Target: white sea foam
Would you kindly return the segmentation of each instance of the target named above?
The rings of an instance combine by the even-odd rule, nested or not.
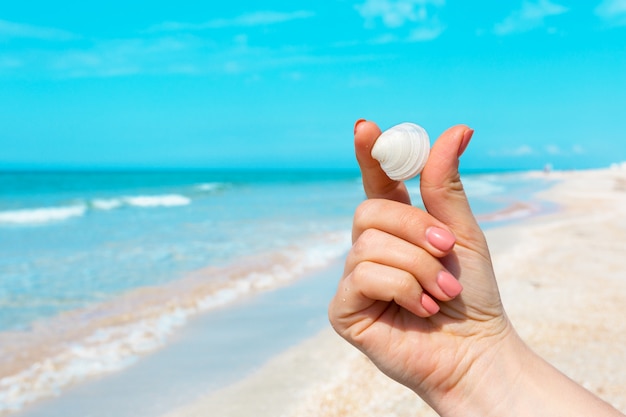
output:
[[[351,239],[349,232],[336,232],[325,235],[323,240],[300,247],[291,247],[282,253],[290,253],[286,258],[281,256],[280,261],[271,262],[269,267],[255,269],[235,280],[230,282],[228,286],[198,301],[197,305],[200,310],[211,309],[228,303],[252,291],[264,290],[283,285],[314,270],[321,269],[340,257],[349,249]]]
[[[131,206],[140,208],[163,207],[172,207],[189,205],[192,200],[185,196],[177,194],[163,194],[161,195],[147,195],[127,196],[116,198],[111,198],[105,199],[103,198],[91,200],[90,205],[94,210],[111,210],[123,207],[124,206]]]
[[[204,183],[196,185],[196,187],[198,190],[210,192],[219,190],[225,187],[227,185],[226,184],[218,182],[210,182],[208,183]]]
[[[143,207],[168,207],[189,205],[191,202],[190,198],[177,194],[166,194],[162,195],[143,195],[126,197],[122,198],[124,202],[132,206]]]
[[[466,192],[468,196],[475,197],[482,197],[505,192],[506,189],[505,186],[494,183],[489,177],[479,178],[481,177],[469,177],[463,179],[463,185]]]
[[[70,218],[83,216],[87,210],[87,205],[79,205],[54,207],[46,207],[30,209],[22,209],[10,211],[4,211],[0,212],[0,224],[27,225],[39,225],[66,220]]]
[[[182,288],[184,292],[172,296],[172,288],[164,286],[163,291],[169,301],[146,305],[147,312],[168,305],[160,314],[149,313],[140,319],[122,324],[96,328],[85,338],[64,343],[65,348],[53,356],[41,358],[35,363],[15,374],[0,379],[0,415],[21,410],[25,405],[41,398],[57,395],[67,386],[94,376],[118,371],[131,365],[140,357],[163,346],[174,331],[186,323],[191,316],[232,302],[252,292],[276,287],[290,282],[305,274],[328,265],[346,252],[350,244],[350,231],[330,233],[316,237],[262,258],[260,265],[253,262],[247,266],[237,265],[217,271],[224,278],[220,287],[207,291],[205,287],[209,280],[203,275],[190,285],[178,285],[176,292]]]
[[[131,206],[140,208],[163,207],[172,207],[183,206],[191,204],[192,200],[185,196],[177,194],[165,194],[161,195],[141,195],[116,198],[97,198],[85,203],[65,206],[51,207],[45,207],[0,211],[0,225],[14,225],[18,226],[39,225],[64,221],[76,217],[80,217],[85,215],[89,209],[107,211],[117,209],[124,206]]]
[[[95,199],[91,201],[91,205],[94,209],[101,210],[112,210],[121,207],[123,204],[123,200],[116,198],[111,198],[109,199]]]
[[[74,343],[56,355],[40,360],[17,374],[0,379],[0,415],[21,410],[25,405],[43,397],[57,395],[65,387],[95,375],[102,375],[123,369],[134,363],[140,355],[150,352],[162,346],[169,335],[178,327],[185,323],[191,312],[184,309],[178,309],[171,313],[125,325],[99,329],[79,343]]]

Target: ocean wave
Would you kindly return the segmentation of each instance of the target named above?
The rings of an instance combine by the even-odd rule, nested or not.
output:
[[[176,194],[166,194],[164,195],[144,195],[125,197],[122,200],[129,205],[139,207],[169,207],[190,205],[191,199],[182,195]]]
[[[24,405],[45,397],[56,395],[67,386],[95,375],[102,375],[123,369],[133,364],[139,356],[159,348],[170,333],[185,322],[190,312],[180,309],[169,314],[151,319],[146,319],[135,323],[98,329],[82,340],[71,343],[69,347],[52,356],[43,358],[18,373],[0,379],[0,415],[21,410]]]
[[[113,372],[126,368],[144,355],[162,347],[175,330],[186,323],[191,316],[225,305],[250,294],[288,284],[308,273],[322,268],[337,260],[348,250],[350,243],[350,231],[320,235],[274,252],[239,260],[233,265],[219,268],[211,267],[196,271],[177,281],[157,287],[137,289],[108,302],[81,310],[63,314],[38,325],[28,335],[29,343],[11,334],[0,334],[0,357],[5,358],[5,363],[0,362],[0,415],[20,410],[27,404],[48,396],[56,395],[68,386],[94,376]]]
[[[497,183],[488,177],[482,178],[477,177],[477,178],[468,177],[463,179],[463,186],[467,195],[470,197],[483,197],[505,192],[507,188],[503,185]]]
[[[79,205],[35,208],[31,209],[21,209],[9,211],[0,211],[0,224],[19,225],[40,225],[50,223],[63,221],[75,217],[82,217],[87,211],[87,206],[83,204]]]
[[[99,210],[112,210],[120,207],[124,204],[122,200],[117,198],[112,198],[108,199],[95,199],[91,200],[91,208]]]
[[[207,183],[204,183],[198,184],[194,187],[198,190],[206,192],[211,192],[221,190],[227,187],[228,185],[229,184],[218,182],[211,182]]]
[[[128,206],[140,208],[171,207],[185,206],[192,203],[191,198],[178,194],[163,194],[161,195],[145,195],[129,196],[114,198],[97,198],[72,205],[53,207],[28,208],[4,211],[0,211],[0,226],[4,225],[25,226],[29,225],[34,226],[65,221],[77,217],[81,217],[87,214],[90,210],[103,211],[108,211]]]
[[[192,200],[188,197],[178,194],[163,194],[159,195],[146,195],[126,196],[114,198],[98,198],[90,201],[90,207],[97,210],[111,210],[123,207],[124,206],[132,206],[141,208],[160,207],[170,207],[183,206],[191,204]]]

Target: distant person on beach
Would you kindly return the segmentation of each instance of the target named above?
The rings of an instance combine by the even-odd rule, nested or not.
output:
[[[403,183],[390,180],[370,155],[371,147],[381,132],[373,122],[359,121],[355,127],[355,149],[368,199],[356,209],[353,230],[353,246],[346,260],[344,275],[329,308],[330,321],[339,334],[367,355],[385,374],[412,389],[442,416],[624,416],[621,413],[561,373],[532,351],[519,337],[503,310],[486,240],[472,213],[465,195],[458,170],[459,159],[474,132],[463,124],[450,128],[435,143],[420,180],[422,198],[426,211],[411,206],[409,195]]]

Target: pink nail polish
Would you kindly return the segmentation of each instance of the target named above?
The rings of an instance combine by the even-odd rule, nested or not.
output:
[[[454,235],[446,230],[438,227],[429,227],[426,231],[427,240],[431,245],[440,250],[446,252],[450,250],[455,244],[455,239]]]
[[[365,119],[359,119],[355,122],[354,129],[354,134],[356,134],[357,128],[359,124],[366,121]]]
[[[437,303],[428,295],[424,293],[422,293],[421,299],[421,303],[425,310],[432,315],[438,313],[440,308],[439,307]]]
[[[469,129],[465,131],[460,147],[459,146],[458,157],[459,157],[463,154],[469,144],[470,141],[474,132],[474,130],[473,129]]]
[[[443,270],[438,273],[437,278],[437,283],[442,291],[447,295],[452,298],[456,297],[462,292],[463,288],[456,278],[446,271]]]

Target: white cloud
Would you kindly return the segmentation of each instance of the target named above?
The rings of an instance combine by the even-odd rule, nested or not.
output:
[[[199,72],[197,57],[198,52],[210,47],[208,42],[189,36],[153,38],[145,39],[136,38],[98,41],[84,47],[55,52],[42,52],[30,57],[29,68],[35,68],[39,71],[44,70],[50,74],[61,77],[108,77],[128,75],[143,73],[183,73],[190,74]]]
[[[296,19],[304,19],[313,16],[312,12],[301,11],[288,13],[261,12],[242,15],[228,21],[220,20],[204,23],[202,27],[218,27],[231,26],[235,28],[229,36],[215,37],[210,34],[183,31],[184,24],[170,25],[170,30],[181,29],[177,31],[160,31],[135,37],[122,37],[115,39],[97,39],[82,37],[79,42],[69,42],[62,45],[38,42],[36,47],[22,48],[0,53],[0,73],[1,77],[38,78],[113,77],[140,74],[180,74],[193,75],[216,74],[234,74],[248,76],[279,69],[291,80],[305,79],[307,73],[304,68],[322,65],[334,65],[338,63],[372,61],[380,58],[364,54],[337,54],[333,52],[322,54],[320,50],[304,45],[290,45],[270,47],[261,47],[248,39],[249,33],[241,25],[269,24]],[[23,25],[4,24],[0,29],[0,46],[4,36],[26,36],[53,39],[65,39],[70,37],[69,33]]]
[[[367,26],[374,26],[376,21],[380,19],[385,27],[390,28],[395,28],[403,26],[407,23],[416,22],[423,22],[429,20],[428,6],[442,7],[446,2],[443,0],[366,0],[365,4],[354,6],[365,20]]]
[[[545,148],[546,152],[551,155],[558,155],[562,153],[562,151],[559,146],[555,145],[551,144],[553,145],[547,145]]]
[[[521,157],[531,155],[535,153],[532,147],[528,145],[521,145],[515,148],[502,149],[498,150],[493,150],[488,153],[492,156],[499,157]]]
[[[128,76],[138,74],[183,74],[188,75],[223,74],[243,76],[249,78],[251,74],[263,74],[263,72],[281,70],[291,82],[306,77],[305,67],[317,67],[321,65],[334,65],[338,63],[372,61],[382,59],[377,55],[320,55],[306,47],[279,47],[273,48],[252,46],[248,44],[246,35],[235,35],[227,43],[220,43],[188,33],[177,33],[164,36],[93,41],[88,41],[62,50],[44,49],[31,49],[0,55],[0,75],[4,76],[58,78],[94,78]]]
[[[286,22],[294,20],[311,18],[315,16],[315,13],[311,11],[301,10],[292,12],[261,11],[244,14],[233,18],[227,19],[223,18],[210,20],[200,23],[176,22],[166,22],[150,27],[147,32],[187,31],[197,31],[211,29],[217,29],[231,27],[247,27],[269,25]]]
[[[545,146],[545,150],[547,154],[552,155],[565,156],[567,157],[575,155],[582,155],[586,153],[584,147],[578,144],[574,144],[568,148],[564,148],[554,144],[550,144]]]
[[[626,25],[626,0],[604,0],[595,8],[595,14],[609,23],[617,26]]]
[[[564,14],[569,10],[567,7],[554,3],[549,0],[540,0],[537,2],[524,1],[521,9],[514,12],[501,22],[495,25],[493,32],[497,35],[507,35],[517,33],[526,32],[544,26],[546,17]]]
[[[533,154],[534,152],[533,148],[527,145],[523,145],[517,148],[516,148],[511,151],[511,155],[516,156],[524,156]]]
[[[527,144],[524,144],[517,147],[494,149],[488,152],[489,155],[493,157],[509,157],[514,158],[532,156],[570,157],[585,154],[586,150],[580,145],[574,144],[569,147],[564,147],[553,143],[534,148]]]
[[[19,38],[34,39],[50,41],[66,41],[79,38],[80,37],[68,31],[54,28],[44,27],[20,23],[12,22],[4,20],[0,20],[0,39],[5,38]]]
[[[409,36],[408,40],[418,42],[425,41],[429,41],[435,39],[441,35],[445,28],[442,26],[436,26],[438,27],[426,28],[419,28],[412,30]]]
[[[408,33],[403,36],[391,35],[383,35],[377,39],[380,39],[416,42],[434,40],[445,30],[445,26],[440,23],[436,15],[437,9],[445,6],[445,0],[366,0],[364,4],[356,5],[355,8],[364,20],[367,28],[376,28],[380,23],[385,29],[397,31],[405,27],[409,28]]]

